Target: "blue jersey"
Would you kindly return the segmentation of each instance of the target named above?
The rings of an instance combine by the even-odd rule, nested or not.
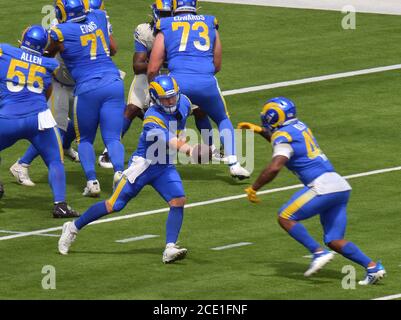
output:
[[[164,41],[166,52],[166,59],[168,62],[168,68],[171,73],[181,73],[215,75],[214,54],[214,47],[216,39],[216,31],[218,28],[218,23],[216,18],[212,16],[188,14],[183,14],[172,17],[164,18],[158,21],[156,25],[157,30],[161,31],[164,35]]]
[[[307,185],[323,174],[329,172],[335,172],[335,170],[328,158],[324,155],[311,131],[303,122],[297,120],[279,129],[272,135],[271,141],[273,146],[274,147],[280,144],[288,144],[292,147],[293,153],[286,165],[288,169],[297,175],[303,184]]]
[[[171,164],[170,158],[168,155],[168,142],[179,135],[181,131],[185,130],[187,119],[191,112],[191,102],[185,95],[181,94],[179,100],[178,109],[175,114],[168,114],[164,112],[157,106],[151,106],[145,114],[143,125],[143,129],[139,141],[137,150],[134,152],[133,156],[137,156],[145,158],[153,162],[151,164]],[[160,147],[159,151],[167,151],[165,155],[161,154],[153,149],[149,152],[148,148],[156,143],[159,148]]]
[[[46,92],[51,84],[52,76],[53,72],[58,68],[59,64],[56,59],[43,57],[6,44],[0,44],[0,117],[5,118],[15,118],[24,117],[38,113],[47,109]]]
[[[108,25],[108,21],[105,12],[101,10],[95,10],[88,13],[87,18],[81,22],[69,22],[60,24],[51,28],[50,36],[54,40],[63,43],[64,51],[60,54],[76,83],[75,91],[76,95],[84,93],[108,84],[120,78],[119,72],[116,66],[110,57],[110,43]]]

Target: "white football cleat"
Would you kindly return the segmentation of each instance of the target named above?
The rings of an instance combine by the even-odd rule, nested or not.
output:
[[[58,249],[59,253],[63,255],[67,255],[70,247],[75,240],[78,231],[74,224],[74,222],[65,222],[63,226],[62,233],[58,243]]]
[[[230,170],[230,173],[233,178],[237,178],[240,180],[246,179],[250,177],[250,173],[237,162],[237,163],[234,164],[229,166]]]
[[[333,253],[326,250],[320,253],[315,254],[313,255],[313,259],[311,263],[309,268],[304,274],[305,277],[309,277],[317,272],[321,269],[334,258],[334,254]]]
[[[224,156],[224,151],[223,153],[220,151],[216,149],[212,152],[212,160],[218,162],[228,163],[228,158]]]
[[[68,149],[64,149],[64,155],[74,162],[80,162],[79,156],[78,152],[71,147]]]
[[[18,160],[10,169],[11,174],[13,175],[18,183],[22,185],[31,187],[35,186],[35,183],[30,179],[28,170],[29,166],[30,165],[25,165],[19,164]]]
[[[175,244],[173,243],[171,244],[167,244],[163,254],[162,262],[166,264],[175,262],[176,261],[181,260],[185,258],[187,254],[187,249],[185,248],[181,248]]]
[[[111,161],[110,160],[107,150],[107,149],[99,156],[98,160],[99,166],[106,169],[113,169],[113,165]]]
[[[101,192],[99,180],[91,180],[91,181],[87,181],[87,186],[86,186],[82,195],[88,197],[95,197],[93,198],[99,197]]]
[[[382,262],[377,262],[376,267],[368,269],[367,268],[367,273],[365,279],[358,282],[359,285],[371,285],[376,283],[380,280],[386,275],[386,271],[381,263]]]
[[[117,186],[117,185],[123,176],[123,172],[122,171],[118,171],[116,172],[115,172],[113,180],[113,191]]]

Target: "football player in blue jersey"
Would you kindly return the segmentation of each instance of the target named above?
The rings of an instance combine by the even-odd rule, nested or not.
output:
[[[140,24],[135,28],[134,37],[134,42],[135,52],[133,58],[133,70],[135,75],[129,91],[127,105],[124,114],[124,120],[122,137],[123,137],[130,127],[133,120],[137,117],[143,120],[144,114],[149,106],[150,101],[147,89],[149,85],[147,77],[147,72],[148,64],[155,38],[155,27],[158,20],[164,18],[172,16],[173,0],[155,0],[151,7],[152,11],[152,21]],[[213,157],[218,160],[224,160],[213,143],[213,137],[208,134],[212,129],[209,117],[198,107],[193,106],[192,113],[195,118],[195,123],[199,131],[205,133],[203,140],[210,145],[213,153]],[[99,165],[104,168],[113,168],[108,158],[107,148],[99,158]],[[166,61],[160,71],[160,74],[169,74]]]
[[[85,212],[80,219],[64,224],[58,247],[61,254],[67,254],[72,243],[75,239],[78,231],[88,224],[110,213],[122,210],[131,199],[137,196],[140,191],[147,185],[151,185],[163,198],[171,206],[166,223],[166,247],[164,251],[162,261],[167,264],[185,257],[187,250],[176,245],[183,219],[185,195],[181,179],[168,153],[179,151],[193,157],[195,148],[187,144],[184,135],[179,133],[185,132],[186,121],[191,111],[191,102],[186,96],[180,93],[179,88],[173,77],[162,75],[155,78],[150,84],[149,88],[152,104],[144,116],[143,130],[139,140],[138,149],[133,153],[129,165],[112,196],[107,200],[94,205]]]
[[[0,151],[11,146],[21,139],[28,139],[41,155],[49,170],[49,183],[52,189],[54,197],[53,217],[58,218],[78,217],[80,215],[70,208],[65,201],[66,185],[63,161],[63,150],[60,135],[51,112],[48,108],[46,98],[50,96],[52,75],[60,64],[54,59],[43,57],[43,53],[48,44],[48,32],[40,26],[31,26],[24,31],[19,49],[6,44],[0,44]]]
[[[254,184],[245,190],[250,201],[255,203],[260,202],[256,192],[266,184],[272,181],[284,166],[293,172],[305,186],[299,191],[279,210],[278,217],[279,225],[292,237],[310,251],[313,256],[312,263],[304,275],[308,277],[317,272],[332,259],[335,255],[327,250],[309,235],[306,228],[299,222],[319,214],[324,233],[324,242],[328,247],[354,262],[366,268],[367,272],[366,278],[358,283],[362,286],[375,283],[385,276],[386,272],[382,264],[374,261],[363,253],[355,244],[344,239],[346,224],[346,209],[350,197],[351,187],[346,180],[337,173],[331,163],[320,148],[310,128],[298,119],[295,104],[289,99],[281,97],[268,100],[264,106],[261,115],[262,127],[246,122],[238,124],[239,129],[250,129],[260,134],[272,143],[273,149],[272,161],[260,175]]]
[[[53,75],[52,88],[52,93],[48,101],[48,106],[52,113],[56,121],[63,142],[64,156],[75,162],[79,162],[79,157],[78,152],[71,147],[72,142],[76,139],[73,119],[72,115],[73,111],[74,99],[73,94],[75,83],[67,69],[63,60],[58,53],[55,57],[61,65]],[[33,161],[39,156],[39,152],[31,144],[22,157],[17,160],[9,169],[11,173],[19,184],[31,187],[35,186],[35,184],[31,179],[29,173],[29,169]],[[55,18],[52,22],[52,26],[60,24]]]
[[[137,117],[143,120],[144,114],[149,106],[150,101],[148,91],[149,84],[146,75],[149,57],[153,46],[154,38],[154,27],[158,19],[172,15],[172,0],[157,0],[152,5],[152,21],[140,24],[135,28],[134,35],[134,42],[135,52],[133,58],[133,70],[135,75],[128,94],[128,101],[124,113],[122,137],[124,137],[125,134],[129,129],[133,120]],[[99,158],[99,165],[104,168],[112,168],[106,148],[103,153]]]
[[[95,164],[96,160],[93,145],[99,123],[103,140],[108,150],[114,169],[114,186],[121,178],[124,167],[124,148],[120,140],[123,121],[123,115],[125,103],[124,98],[124,86],[119,71],[110,57],[116,53],[116,49],[110,41],[108,20],[105,12],[101,10],[89,10],[88,1],[78,0],[57,0],[55,4],[56,15],[60,24],[51,28],[50,34],[51,38],[51,43],[48,50],[51,57],[59,52],[76,83],[75,91],[74,120],[78,146],[79,157],[87,179],[87,184],[83,192],[84,196],[98,197],[100,193],[100,185],[96,175]]]
[[[229,165],[231,176],[241,179],[249,178],[250,173],[239,164],[236,153],[234,129],[230,120],[224,99],[219,88],[215,74],[220,71],[222,59],[222,48],[218,30],[218,23],[216,17],[205,15],[197,15],[197,0],[173,0],[174,17],[160,19],[155,26],[158,31],[154,44],[147,72],[149,80],[153,79],[158,73],[164,61],[168,61],[168,68],[172,75],[177,81],[183,93],[187,95],[194,104],[200,107],[218,126],[227,161]]]

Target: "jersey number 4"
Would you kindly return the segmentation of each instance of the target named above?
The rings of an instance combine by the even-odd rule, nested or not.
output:
[[[194,43],[195,48],[201,51],[209,51],[210,47],[209,27],[204,22],[198,21],[193,24],[191,29],[191,24],[188,22],[172,22],[172,29],[174,32],[180,30],[178,29],[183,29],[180,46],[179,51],[181,52],[186,50],[188,42],[190,31],[199,32],[199,37],[204,40],[204,44],[200,43],[202,42],[197,40]]]
[[[308,131],[303,131],[302,134],[305,140],[306,150],[307,148],[307,154],[310,159],[314,159],[319,156],[322,155],[322,152],[318,145],[316,143],[313,135],[310,129],[306,130]]]
[[[13,80],[7,82],[7,89],[11,92],[17,93],[23,90],[26,84],[28,90],[34,93],[41,94],[44,88],[44,83],[43,78],[39,75],[41,74],[45,75],[47,70],[43,67],[25,62],[16,59],[12,59],[9,68],[7,75],[7,79]],[[28,77],[20,70],[16,69],[19,68],[28,71]],[[19,83],[15,84],[14,78],[18,78],[18,82]]]
[[[88,46],[90,42],[91,47],[90,48],[90,52],[91,60],[96,60],[97,58],[98,38],[100,39],[103,46],[105,52],[107,56],[110,56],[110,51],[108,46],[103,32],[101,29],[97,29],[95,33],[91,33],[86,35],[81,36],[81,45],[84,47]]]

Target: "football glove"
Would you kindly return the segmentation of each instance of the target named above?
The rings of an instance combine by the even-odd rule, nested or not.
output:
[[[256,192],[252,187],[253,186],[251,186],[246,189],[245,190],[246,194],[247,192],[247,197],[249,201],[253,203],[258,203],[262,201],[257,197]]]
[[[237,127],[239,129],[246,129],[251,130],[257,133],[261,133],[263,131],[262,127],[259,126],[248,122],[240,122]]]

